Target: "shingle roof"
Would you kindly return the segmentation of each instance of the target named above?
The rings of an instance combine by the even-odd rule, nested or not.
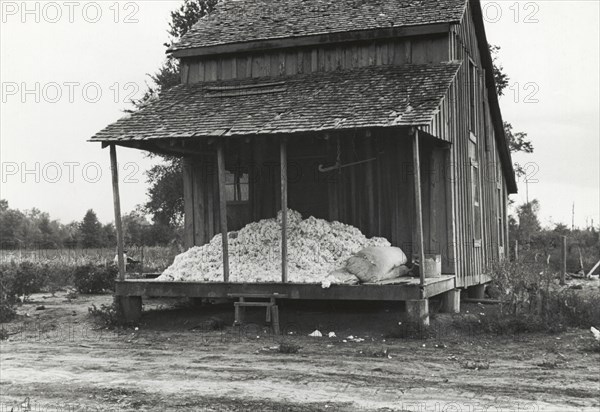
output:
[[[252,79],[241,81],[215,82],[176,86],[142,109],[108,126],[93,137],[91,141],[120,141],[202,136],[229,136],[259,134],[286,133],[359,128],[427,125],[436,111],[461,63],[451,62],[437,64],[394,66],[375,66],[350,70],[290,76],[274,79]]]
[[[171,51],[224,44],[261,40],[315,35],[320,34],[437,23],[459,22],[464,13],[467,0],[225,0],[217,6],[215,11],[195,24],[181,40],[171,48]]]

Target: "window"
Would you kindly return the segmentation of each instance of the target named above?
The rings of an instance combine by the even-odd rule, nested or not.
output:
[[[473,211],[473,232],[474,246],[479,247],[481,246],[481,240],[482,224],[480,190],[480,178],[478,158],[478,149],[476,137],[471,132],[469,142],[469,153],[471,176],[471,187]]]
[[[248,173],[244,173],[239,170],[233,171],[235,172],[226,171],[225,179],[226,201],[229,202],[247,202],[249,198],[249,178]]]
[[[497,192],[497,206],[498,228],[498,242],[500,250],[503,251],[504,245],[504,224],[505,204],[503,188],[503,181],[502,170],[500,162],[497,162],[496,172]]]
[[[476,134],[477,128],[477,94],[479,78],[477,68],[472,61],[469,64],[469,83],[470,117],[470,129],[472,133]]]

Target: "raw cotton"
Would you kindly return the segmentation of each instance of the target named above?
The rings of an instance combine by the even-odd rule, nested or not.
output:
[[[333,271],[344,266],[348,258],[367,246],[391,246],[387,239],[374,237],[368,240],[357,228],[336,221],[332,222],[312,217],[303,220],[299,212],[288,210],[288,281],[295,283],[320,283]],[[239,231],[228,233],[230,275],[230,282],[281,282],[281,211],[275,219],[266,219],[248,224]],[[219,233],[206,245],[192,248],[176,257],[172,265],[165,270],[156,280],[161,281],[177,281],[218,282],[223,281],[222,254],[222,239]]]

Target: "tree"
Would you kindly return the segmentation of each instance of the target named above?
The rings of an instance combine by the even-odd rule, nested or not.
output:
[[[123,217],[123,224],[124,240],[125,244],[130,246],[135,245],[140,246],[146,244],[147,237],[147,233],[149,233],[150,224],[142,214],[138,211],[132,211]]]
[[[184,210],[183,191],[182,162],[180,158],[168,158],[164,164],[153,166],[147,173],[148,180],[151,184],[148,193],[149,199],[145,206],[145,211],[153,215],[153,223],[171,227],[176,227],[180,225],[183,219]]]
[[[488,45],[490,52],[492,56],[493,67],[493,71],[497,93],[501,97],[505,88],[508,87],[510,78],[508,76],[504,71],[503,66],[499,63],[498,58],[499,52],[501,48],[498,45]]]
[[[509,123],[505,121],[504,124],[504,128],[505,134],[511,153],[533,153],[534,149],[532,142],[529,139],[527,133],[523,132],[513,132],[513,126]],[[525,175],[525,169],[519,162],[515,162],[514,165],[515,172],[518,177]]]
[[[534,149],[532,142],[528,137],[527,133],[523,132],[514,132],[512,124],[505,121],[504,126],[505,135],[508,142],[511,153],[533,153]],[[499,62],[499,53],[501,49],[499,46],[493,45],[488,45],[492,57],[493,63],[493,71],[497,93],[502,97],[504,89],[508,86],[510,78],[504,71],[503,67]],[[517,176],[523,176],[525,173],[523,166],[519,163],[515,161],[514,166],[515,172]]]
[[[103,229],[101,224],[98,220],[95,212],[90,208],[86,213],[79,227],[79,238],[81,247],[86,248],[95,248],[104,246],[104,242]]]
[[[25,247],[22,230],[26,217],[21,211],[9,208],[8,202],[6,200],[2,200],[0,211],[0,246],[4,249],[9,249],[21,247]]]
[[[147,173],[147,180],[150,186],[148,193],[149,198],[144,207],[145,211],[153,216],[153,223],[160,225],[165,225],[173,228],[180,224],[183,216],[183,197],[182,168],[181,159],[169,156],[163,156],[165,163],[152,167]],[[171,13],[171,19],[168,32],[170,39],[164,46],[169,47],[177,41],[201,18],[207,15],[214,10],[218,0],[184,0],[183,4],[177,9]],[[180,71],[179,62],[173,56],[168,56],[157,72],[150,76],[152,83],[142,98],[133,102],[136,110],[144,106],[162,92],[180,83]]]
[[[517,208],[518,226],[516,236],[520,243],[529,243],[532,237],[541,231],[541,226],[538,218],[539,208],[539,201],[535,199],[530,202],[521,205]]]

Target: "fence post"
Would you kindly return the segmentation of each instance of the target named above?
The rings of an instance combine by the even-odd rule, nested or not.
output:
[[[560,278],[560,284],[563,285],[565,284],[565,280],[567,263],[567,238],[566,236],[562,236],[562,268]]]

